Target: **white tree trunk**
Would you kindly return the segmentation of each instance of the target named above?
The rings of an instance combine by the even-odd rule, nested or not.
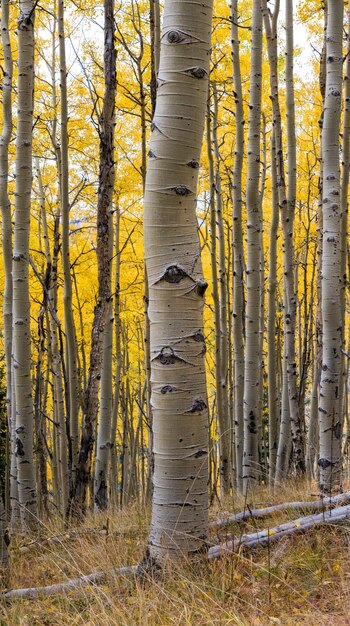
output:
[[[2,246],[5,277],[5,285],[3,297],[3,314],[6,368],[6,394],[8,430],[10,441],[10,491],[11,513],[11,525],[14,527],[18,525],[19,519],[18,489],[17,480],[17,469],[15,453],[15,408],[12,400],[13,374],[12,351],[12,298],[13,294],[12,277],[12,229],[11,206],[8,191],[8,182],[9,168],[8,149],[12,132],[12,77],[13,67],[9,28],[9,5],[8,0],[2,0],[1,7],[1,34],[4,62],[4,73],[2,85],[2,110],[3,114],[2,131],[0,138],[0,203],[2,218]]]
[[[64,317],[66,344],[66,362],[69,391],[69,427],[71,450],[71,484],[73,484],[76,473],[76,467],[78,460],[79,430],[78,418],[79,410],[79,389],[77,367],[77,353],[76,336],[72,305],[72,284],[69,239],[69,165],[68,142],[68,112],[67,89],[67,75],[65,41],[64,12],[64,0],[58,0],[58,31],[59,37],[61,116],[61,131],[60,136],[61,140],[60,161],[60,184],[62,227],[62,262],[64,277]]]
[[[323,492],[328,493],[338,488],[341,480],[341,440],[342,420],[339,404],[340,387],[342,380],[341,371],[342,357],[343,313],[341,309],[341,291],[344,287],[344,279],[341,275],[341,224],[339,142],[342,85],[342,41],[344,4],[342,0],[334,0],[328,3],[328,14],[326,44],[326,84],[322,136],[323,178],[323,247],[322,270],[322,309],[323,339],[319,410],[320,457],[318,462],[320,469],[320,486]]]
[[[203,296],[207,286],[202,277],[196,215],[196,193],[207,96],[212,16],[212,0],[204,0],[200,5],[183,0],[165,0],[156,109],[153,122],[146,183],[144,228],[145,234],[145,252],[149,285],[149,315],[150,319],[152,403],[154,431],[154,486],[151,528],[148,551],[150,560],[160,561],[167,556],[176,556],[183,552],[194,553],[205,547],[208,527],[208,428],[204,357],[203,312]]]
[[[16,148],[15,232],[14,237],[13,268],[13,351],[16,406],[16,435],[15,450],[17,461],[19,499],[22,526],[27,527],[36,523],[37,509],[33,449],[33,407],[31,377],[31,343],[29,287],[29,237],[32,177],[32,135],[33,113],[34,63],[34,3],[30,0],[20,0],[20,15],[18,23],[18,115]]]
[[[259,315],[261,294],[260,265],[261,254],[260,250],[261,244],[260,234],[261,224],[260,198],[259,193],[260,163],[261,92],[262,74],[262,17],[260,0],[253,0],[251,56],[251,73],[248,127],[248,162],[247,185],[247,257],[246,332],[246,348],[244,378],[244,443],[243,466],[243,482],[245,491],[256,482],[260,475],[259,445],[259,429],[261,425],[261,416],[259,412],[259,392],[261,360],[260,347],[260,332]]]
[[[269,265],[268,288],[267,342],[268,350],[268,400],[269,432],[269,485],[273,484],[276,468],[278,440],[278,430],[280,406],[277,382],[277,357],[275,341],[276,335],[276,302],[277,280],[277,241],[279,221],[279,212],[277,186],[276,158],[274,140],[272,135],[271,142],[271,172],[272,214],[270,230]]]
[[[235,433],[235,474],[237,489],[242,490],[242,472],[244,437],[243,410],[244,375],[244,340],[243,336],[244,284],[244,260],[242,222],[242,179],[244,148],[244,118],[242,89],[241,70],[239,52],[238,17],[237,0],[232,0],[231,9],[231,31],[233,66],[233,74],[235,98],[235,113],[236,133],[233,176],[233,292],[232,300],[233,312],[233,340],[234,362],[234,413],[233,418]]]

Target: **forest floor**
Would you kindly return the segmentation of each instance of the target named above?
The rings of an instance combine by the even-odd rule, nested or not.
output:
[[[43,529],[40,539],[13,539],[11,543],[11,570],[10,587],[15,588],[49,585],[95,571],[105,571],[106,577],[102,584],[78,588],[67,593],[29,600],[16,600],[0,606],[0,626],[137,626],[212,626],[250,626],[270,624],[320,626],[350,626],[350,524],[330,525],[259,548],[212,561],[202,560],[193,565],[183,561],[175,566],[168,566],[161,579],[141,583],[133,577],[123,577],[111,571],[116,568],[138,563],[144,554],[150,518],[149,511],[135,504],[112,514],[89,515],[82,526],[65,530],[52,523]],[[250,506],[258,507],[286,501],[315,499],[317,488],[309,483],[297,487],[291,484],[272,496],[265,488],[256,489],[249,501]],[[233,528],[235,535],[272,526],[300,516],[300,512],[288,511],[260,520],[251,520]],[[210,517],[214,521],[225,512],[239,512],[245,505],[243,498],[211,506]],[[211,542],[216,545],[230,531],[212,529]],[[53,541],[44,538],[55,537]]]

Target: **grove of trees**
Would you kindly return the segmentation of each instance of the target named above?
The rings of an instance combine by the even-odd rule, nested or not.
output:
[[[208,507],[240,493],[248,500],[261,483],[277,494],[288,479],[313,481],[323,500],[341,493],[348,476],[348,446],[350,434],[349,377],[350,352],[348,210],[350,154],[350,5],[341,0],[277,0],[225,1],[160,0],[106,0],[102,3],[56,0],[1,0],[0,200],[2,221],[1,306],[1,357],[4,363],[7,437],[0,518],[3,566],[7,567],[8,526],[13,535],[39,533],[42,524],[55,517],[65,525],[82,522],[87,512],[120,509],[135,501],[153,510],[143,568],[160,569],[165,559],[208,551]],[[213,547],[208,556],[218,556],[221,548]],[[247,546],[254,540],[243,534]],[[277,536],[291,528],[277,529]]]

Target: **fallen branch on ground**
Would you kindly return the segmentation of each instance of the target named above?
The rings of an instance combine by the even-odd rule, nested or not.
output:
[[[225,556],[242,548],[253,548],[260,545],[265,545],[273,541],[279,540],[285,537],[299,532],[303,532],[312,528],[328,524],[334,524],[350,518],[350,504],[317,514],[299,518],[295,520],[284,523],[271,528],[242,535],[224,543],[216,545],[210,548],[208,554],[209,559],[221,557]]]
[[[251,518],[263,518],[274,514],[281,511],[294,510],[326,511],[332,508],[336,505],[343,505],[350,502],[350,492],[346,492],[332,497],[326,497],[317,501],[304,501],[288,502],[258,509],[251,509],[248,507],[243,511],[215,521],[211,526],[219,528],[234,523],[245,521]]]
[[[209,559],[217,558],[226,556],[243,548],[253,548],[270,543],[299,532],[304,532],[312,528],[328,524],[335,524],[350,518],[350,505],[335,508],[316,514],[303,517],[278,525],[274,527],[246,534],[221,544],[213,546],[209,549],[208,554]],[[47,596],[57,593],[65,593],[85,585],[101,583],[108,575],[103,572],[96,572],[89,575],[83,576],[50,586],[11,590],[5,593],[5,599],[8,600],[30,598],[35,598],[41,595]],[[111,572],[112,574],[127,575],[125,576],[136,575],[139,569],[138,565],[122,567]]]
[[[45,596],[52,595],[56,593],[65,593],[82,586],[101,583],[108,575],[104,572],[95,572],[91,574],[68,580],[68,581],[47,586],[30,588],[16,589],[11,590],[5,593],[5,598],[6,600],[35,598],[39,596]],[[111,572],[112,574],[127,575],[137,574],[138,566],[134,566],[122,567]]]

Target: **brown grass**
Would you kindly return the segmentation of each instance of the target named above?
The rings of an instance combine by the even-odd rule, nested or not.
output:
[[[112,568],[137,563],[143,555],[146,544],[150,512],[134,505],[113,514],[90,515],[82,527],[63,532],[58,523],[50,523],[43,531],[41,539],[25,547],[25,540],[13,539],[11,549],[11,586],[16,588],[51,584],[98,570],[106,571],[106,579],[103,585],[83,588],[67,594],[32,600],[15,601],[0,608],[0,625],[13,626],[110,626],[185,626],[189,625],[240,626],[274,624],[299,626],[304,625],[350,626],[350,567],[349,526],[330,526],[274,544],[268,547],[210,562],[204,559],[193,564],[184,561],[175,565],[167,565],[162,579],[143,583],[111,573]],[[249,504],[256,506],[298,499],[310,499],[316,489],[304,484],[297,489],[290,483],[273,496],[262,486],[249,500]],[[253,520],[241,527],[236,527],[235,533],[247,532],[288,519],[287,513],[259,521]],[[211,519],[216,519],[224,510],[238,512],[245,505],[241,497],[233,501],[227,501],[220,508],[217,503],[211,510]],[[56,543],[41,541],[45,536],[56,536]],[[210,541],[217,543],[219,538],[213,534]],[[222,530],[220,539],[226,538]]]

